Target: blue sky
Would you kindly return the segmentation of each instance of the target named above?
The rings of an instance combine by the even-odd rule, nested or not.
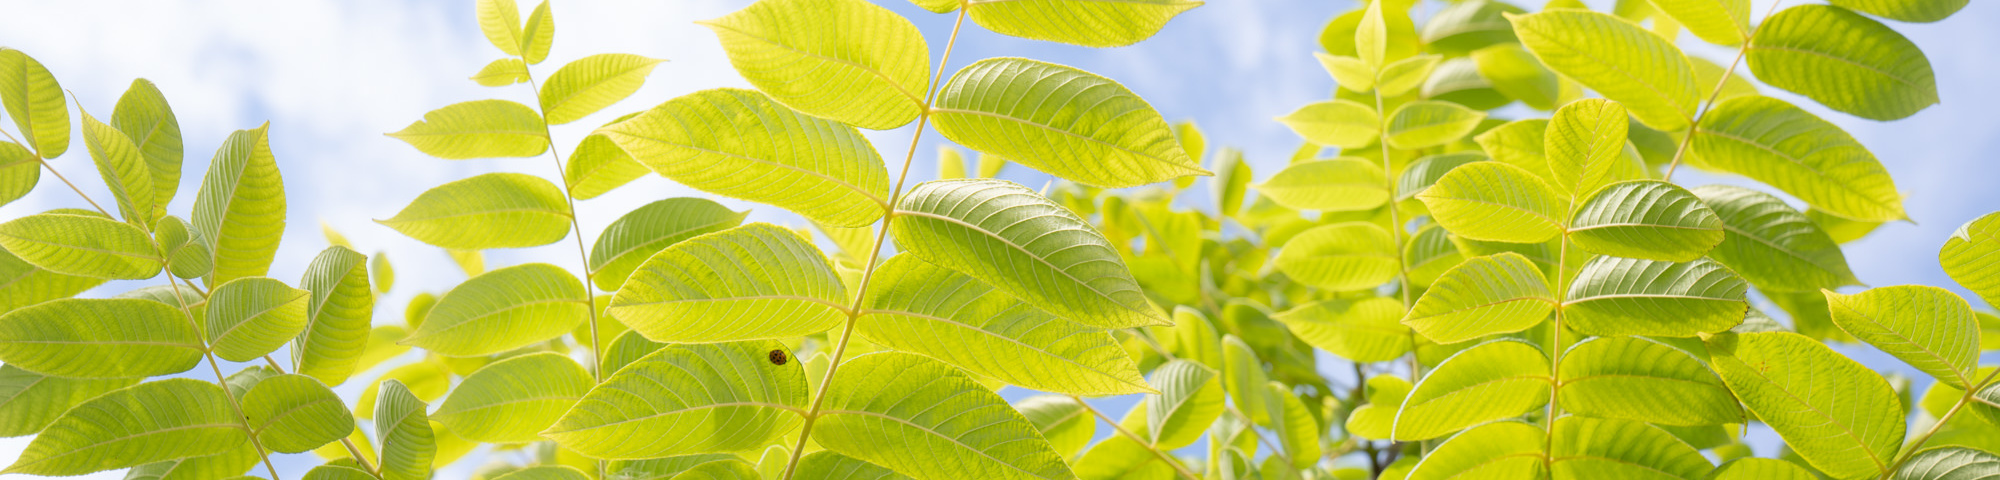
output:
[[[186,217],[208,159],[229,132],[270,121],[273,147],[286,180],[291,219],[272,277],[296,279],[312,255],[324,247],[318,219],[346,233],[364,252],[387,251],[397,267],[396,291],[382,300],[377,323],[399,323],[402,303],[417,291],[440,292],[463,278],[442,253],[369,221],[389,216],[430,186],[488,171],[511,171],[553,176],[548,158],[452,161],[431,159],[384,135],[450,103],[486,98],[532,100],[525,86],[486,89],[465,79],[499,54],[478,34],[470,1],[325,0],[266,2],[245,0],[129,2],[0,0],[0,45],[22,49],[48,66],[84,107],[102,119],[134,77],[152,79],[168,96],[184,130],[187,158],[181,191],[169,210]],[[1181,15],[1152,40],[1124,48],[1092,49],[1004,37],[967,23],[950,69],[994,56],[1025,56],[1071,65],[1121,81],[1172,120],[1193,119],[1205,129],[1210,145],[1240,147],[1262,176],[1277,170],[1300,141],[1272,118],[1330,95],[1334,85],[1310,55],[1324,21],[1356,5],[1343,0],[1220,0]],[[1989,88],[2000,43],[2000,2],[1974,2],[1958,15],[1938,24],[1891,24],[1921,46],[1935,68],[1942,103],[1901,122],[1873,122],[1828,111],[1804,99],[1765,87],[1764,92],[1799,104],[1842,126],[1878,155],[1896,179],[1914,223],[1890,224],[1847,248],[1848,259],[1863,282],[1876,286],[1918,283],[1958,288],[1937,267],[1935,250],[1959,224],[2000,207],[2000,123],[1989,120],[2000,103],[2000,89]],[[597,53],[629,53],[667,59],[633,98],[584,120],[554,129],[563,155],[593,126],[689,92],[713,87],[749,87],[731,70],[713,34],[691,22],[720,16],[750,3],[744,0],[555,1],[557,35],[550,61],[534,68],[543,78],[566,61]],[[661,198],[699,194],[651,176],[579,207],[587,238],[630,208]],[[0,218],[12,218],[52,208],[85,205],[51,179],[28,198],[0,208]],[[575,269],[579,258],[563,244],[489,254],[489,266],[541,261]],[[927,35],[934,55],[942,50],[953,17],[929,13],[899,0],[876,0],[915,22]],[[95,198],[108,199],[80,145],[53,163]],[[912,132],[907,128],[868,134],[893,168]],[[929,133],[918,147],[912,179],[932,178],[939,136]],[[772,208],[726,201],[757,220],[797,224],[797,218]],[[1885,370],[1912,371],[1882,355],[1855,346],[1844,349]],[[1700,45],[1683,34],[1689,53],[1726,63],[1731,52]],[[1744,182],[1706,174],[1676,177],[1686,185]],[[1034,187],[1047,177],[1016,166],[1006,176]],[[0,439],[0,459],[17,456],[26,439]],[[280,460],[289,477],[311,463],[303,455]],[[146,284],[121,281],[91,294],[106,295]],[[1105,403],[1122,410],[1130,400]]]

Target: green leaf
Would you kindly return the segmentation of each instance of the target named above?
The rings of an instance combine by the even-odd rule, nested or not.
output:
[[[909,478],[880,466],[828,451],[818,451],[804,456],[800,459],[794,475],[795,480],[905,480]]]
[[[1379,114],[1371,107],[1351,100],[1331,100],[1307,104],[1282,117],[1276,119],[1301,137],[1315,144],[1340,147],[1344,149],[1354,149],[1372,145],[1379,138],[1381,125]]]
[[[843,365],[828,386],[811,438],[828,450],[891,469],[918,478],[1074,479],[1069,467],[1029,421],[1006,404],[1005,400],[948,365],[910,354],[878,353],[857,357]]]
[[[1436,184],[1416,196],[1431,212],[1438,223],[1455,235],[1474,240],[1516,243],[1539,243],[1554,238],[1565,230],[1561,220],[1565,211],[1554,188],[1534,174],[1515,166],[1497,162],[1479,162],[1456,167],[1437,180]]]
[[[1056,395],[1038,395],[1022,400],[1012,406],[1029,420],[1058,453],[1067,458],[1073,457],[1092,440],[1098,420],[1089,413],[1081,403],[1071,397]]]
[[[1566,417],[1556,420],[1550,441],[1551,477],[1557,480],[1574,480],[1612,478],[1650,478],[1696,480],[1706,479],[1713,467],[1701,453],[1659,427],[1629,420]]]
[[[299,286],[312,293],[308,305],[307,322],[302,332],[293,340],[291,353],[295,373],[311,376],[329,385],[339,385],[357,370],[356,365],[364,352],[375,307],[374,294],[371,290],[366,262],[367,257],[345,247],[335,246],[323,251],[309,264]],[[386,272],[386,261],[376,270]]]
[[[33,440],[4,472],[46,476],[69,476],[137,466],[162,461],[219,454],[244,443],[247,438],[231,410],[228,395],[221,387],[191,379],[167,379],[118,390],[85,402],[63,415]]]
[[[571,62],[554,73],[542,86],[539,96],[542,112],[549,125],[566,124],[598,111],[628,97],[639,88],[655,66],[665,60],[626,54],[597,54]]]
[[[1685,55],[1668,40],[1626,20],[1604,13],[1570,9],[1555,9],[1527,15],[1509,15],[1515,31],[1523,45],[1549,68],[1623,105],[1645,125],[1664,132],[1682,130],[1690,124],[1699,101],[1697,85]]]
[[[346,437],[354,428],[355,420],[340,398],[324,384],[306,375],[288,374],[262,380],[242,396],[242,407],[257,440],[263,447],[282,453],[302,453]]]
[[[594,198],[642,177],[651,171],[604,135],[592,134],[580,141],[564,166],[564,177],[570,189],[570,195],[578,199]],[[613,123],[635,117],[641,112],[635,112],[619,119]]]
[[[19,50],[0,47],[0,102],[14,121],[26,143],[45,159],[53,159],[65,153],[70,144],[71,127],[62,88],[48,70],[40,63]]]
[[[1564,79],[1546,67],[1520,44],[1508,42],[1481,48],[1470,53],[1480,75],[1489,81],[1493,89],[1538,110],[1551,110],[1556,108],[1564,98],[1565,91]],[[1511,36],[1511,27],[1506,27]]]
[[[1375,70],[1358,58],[1350,56],[1337,56],[1314,52],[1315,57],[1337,84],[1349,91],[1358,92],[1368,92],[1375,88]]]
[[[549,148],[546,126],[541,115],[529,106],[506,100],[478,100],[459,103],[426,113],[424,119],[413,123],[404,129],[386,135],[406,142],[427,155],[452,160],[503,157],[533,157],[541,154]]]
[[[1485,113],[1454,103],[1439,101],[1418,101],[1401,105],[1390,115],[1384,127],[1386,143],[1395,149],[1412,150],[1443,145],[1460,139],[1474,130],[1486,117]]]
[[[1868,221],[1892,221],[1906,218],[1899,194],[1887,170],[1865,147],[1837,126],[1793,105],[1769,97],[1747,96],[1722,101],[1705,115],[1690,148],[1705,166],[1727,172],[1740,174],[1770,185],[1792,195],[1821,210],[1845,218]]]
[[[1652,0],[1651,4],[1661,13],[1665,14],[1703,40],[1718,45],[1736,45],[1751,37],[1753,32],[1750,26],[1750,2],[1746,0]],[[1716,82],[1709,82],[1704,85],[1712,85]]]
[[[808,398],[803,361],[774,365],[766,360],[772,350],[789,354],[778,341],[764,340],[715,344],[680,344],[668,346],[625,367],[588,393],[543,435],[567,449],[593,457],[608,459],[638,459],[699,453],[729,452],[757,448],[798,426]]]
[[[710,89],[676,98],[641,115],[596,130],[657,173],[691,187],[720,195],[770,204],[796,212],[814,221],[845,227],[869,225],[881,217],[889,197],[887,171],[871,144],[855,128],[789,110],[757,92],[737,89]]]
[[[185,279],[199,278],[211,272],[213,268],[213,255],[212,242],[190,224],[179,217],[168,216],[153,225],[154,239],[167,263],[168,270],[173,276]]]
[[[1401,357],[1412,349],[1410,329],[1398,323],[1405,311],[1399,301],[1384,297],[1373,297],[1357,300],[1339,299],[1327,300],[1306,304],[1274,316],[1275,320],[1283,323],[1300,339],[1317,348],[1357,363],[1371,363],[1391,361]]]
[[[1269,381],[1263,365],[1254,351],[1246,342],[1232,334],[1223,336],[1222,344],[1224,383],[1226,392],[1242,413],[1254,422],[1266,424],[1270,423],[1269,412],[1265,411],[1266,403],[1262,399],[1267,390],[1262,386]]]
[[[1319,288],[1335,291],[1347,291],[1373,288],[1394,279],[1401,268],[1398,249],[1389,233],[1378,225],[1362,222],[1345,222],[1315,227],[1300,233],[1285,242],[1274,262],[1278,269],[1294,280]]]
[[[1529,119],[1512,121],[1493,128],[1474,137],[1474,141],[1494,160],[1512,165],[1549,180],[1553,173],[1546,155],[1546,132],[1550,123],[1547,119]]]
[[[407,352],[411,347],[397,343],[402,339],[407,336],[405,327],[390,325],[375,327],[370,330],[363,353],[356,363],[355,371],[366,371],[383,362]]]
[[[126,472],[125,480],[198,480],[222,478],[246,472],[259,463],[262,457],[259,453],[257,447],[248,442],[243,442],[237,447],[220,454],[158,462],[134,467]],[[308,479],[327,480],[307,474]]]
[[[2000,249],[2000,213],[1989,213],[1960,226],[1939,250],[1939,262],[1950,277],[1962,286],[1983,298],[1990,305],[2000,305],[2000,257],[1993,254]]]
[[[1443,58],[1437,55],[1422,55],[1395,61],[1384,67],[1376,86],[1379,93],[1386,96],[1400,96],[1410,92],[1421,86]]]
[[[1832,4],[1898,21],[1927,23],[1942,20],[1962,9],[1968,4],[1970,0],[1831,0]]]
[[[1186,360],[1174,360],[1154,369],[1151,383],[1158,385],[1159,394],[1145,397],[1147,435],[1156,449],[1176,449],[1193,444],[1224,411],[1224,393],[1218,372],[1204,365]]]
[[[176,195],[179,188],[184,154],[180,127],[164,96],[153,83],[144,79],[136,79],[116,104],[110,124],[132,141],[144,160],[151,177],[153,192],[151,203],[158,208],[154,215],[163,214],[165,208]],[[86,125],[86,138],[91,127]]]
[[[552,425],[593,387],[594,383],[589,373],[574,360],[552,351],[512,357],[486,365],[465,378],[431,416],[462,438],[485,443],[525,443],[543,440],[538,434]]]
[[[441,361],[434,359],[425,360],[403,365],[385,372],[374,384],[370,384],[365,387],[354,408],[356,417],[365,420],[374,419],[376,411],[374,407],[381,392],[381,386],[388,380],[394,380],[401,383],[416,396],[418,400],[431,401],[443,396],[450,387],[451,373]]]
[[[1435,51],[1448,54],[1461,54],[1497,44],[1515,43],[1515,34],[1505,15],[1525,13],[1522,9],[1504,2],[1480,0],[1454,3],[1437,12],[1425,25],[1421,33],[1422,42]]]
[[[930,117],[938,132],[958,144],[1083,184],[1109,188],[1129,187],[1164,181],[1187,175],[1210,175],[1184,149],[1158,111],[1134,93],[1111,79],[1070,67],[1021,58],[997,58],[980,61],[957,71],[939,92]]]
[[[31,265],[58,274],[107,279],[144,279],[153,277],[161,270],[163,262],[147,232],[133,225],[94,215],[75,215],[60,213],[45,213],[17,218],[0,225],[0,246]]]
[[[500,476],[492,477],[492,480],[589,480],[593,477],[575,467],[567,465],[540,465],[518,469]],[[723,462],[710,462],[714,463],[725,463]]]
[[[845,318],[849,295],[823,253],[798,233],[768,224],[754,223],[688,239],[667,248],[641,264],[610,302],[609,313],[653,341],[675,343],[705,343],[790,337],[818,333],[840,325]]]
[[[393,217],[375,221],[423,242],[448,249],[467,250],[528,247],[550,244],[564,239],[569,234],[571,218],[567,200],[559,187],[539,177],[517,173],[489,173],[444,184],[426,191]]]
[[[1818,478],[1814,473],[1795,463],[1785,460],[1770,458],[1745,457],[1728,461],[1712,471],[1707,480],[1814,480]]]
[[[1940,102],[1931,64],[1915,44],[1886,25],[1846,9],[1827,5],[1799,5],[1774,14],[1761,24],[1746,49],[1748,64],[1755,77],[1770,85],[1809,97],[1832,109],[1872,120],[1892,120],[1904,118]]]
[[[1528,480],[1546,478],[1544,469],[1548,464],[1548,457],[1542,450],[1548,438],[1543,430],[1530,424],[1513,421],[1499,421],[1475,427],[1445,441],[1425,456],[1408,475],[1407,480],[1446,480],[1462,478],[1475,478],[1501,480]]]
[[[1612,180],[1609,176],[1628,139],[1628,114],[1621,104],[1603,99],[1584,99],[1567,104],[1554,113],[1544,137],[1544,150],[1552,175],[1552,184],[1574,197],[1580,197],[1591,193]]]
[[[164,206],[155,204],[155,191],[152,173],[136,145],[119,130],[101,122],[79,107],[83,120],[82,129],[86,146],[105,184],[111,191],[122,217],[128,222],[138,225],[151,225],[158,216],[164,214]]]
[[[854,326],[856,333],[881,346],[931,357],[977,374],[1035,390],[1078,395],[1105,395],[1156,392],[1140,375],[1137,366],[1108,332],[1062,320],[963,274],[922,261],[911,255],[898,255],[876,268],[863,313]]]
[[[383,480],[424,480],[431,477],[433,458],[437,455],[438,443],[425,412],[426,405],[400,381],[388,380],[381,384],[380,394],[374,407],[375,431],[380,444],[377,456],[380,460],[377,468]]]
[[[865,128],[884,130],[906,125],[922,113],[931,78],[928,48],[919,30],[906,19],[882,7],[862,0],[761,0],[726,16],[698,23],[714,30],[736,71],[757,88],[787,106],[807,114]]]
[[[599,364],[600,371],[607,377],[643,357],[666,346],[666,344],[651,341],[636,331],[627,331],[620,334],[605,348]]]
[[[1979,326],[1971,306],[1956,294],[1938,287],[1908,285],[1875,288],[1850,296],[1824,290],[1833,321],[1841,329],[1953,387],[1964,390],[1977,383],[1974,373],[1980,348]]]
[[[13,365],[0,365],[0,438],[33,435],[43,430],[72,407],[108,392],[131,386],[139,382],[140,378],[114,379],[78,379],[54,377],[28,371]]]
[[[217,151],[204,178],[193,209],[193,224],[203,237],[214,242],[212,270],[205,282],[210,285],[220,285],[236,278],[262,276],[267,273],[283,234],[287,208],[282,177],[270,149],[267,124],[254,129],[234,131]]]
[[[1217,156],[1217,176],[1211,183],[1218,211],[1223,216],[1233,217],[1243,211],[1245,192],[1254,175],[1249,162],[1244,161],[1242,151],[1232,148],[1223,148]]]
[[[1476,152],[1455,152],[1451,153],[1425,156],[1414,161],[1404,167],[1396,183],[1394,200],[1401,201],[1410,199],[1435,185],[1438,180],[1453,169],[1466,164],[1488,160],[1486,155]]]
[[[1839,478],[1885,474],[1905,437],[1904,413],[1891,386],[1870,369],[1809,338],[1786,332],[1722,334],[1707,340],[1713,367],[1755,417],[1772,427],[1792,449],[1818,470]]]
[[[1992,453],[1965,447],[1939,447],[1922,451],[1909,458],[1895,473],[1892,478],[1896,480],[1971,480],[1993,478],[2000,475],[2000,457]]]
[[[469,279],[443,295],[424,317],[424,321],[409,336],[400,342],[447,356],[479,356],[504,352],[561,336],[587,320],[590,307],[588,294],[583,285],[566,270],[545,263],[531,263],[494,270]]]
[[[1386,63],[1388,29],[1380,1],[1370,1],[1362,11],[1362,17],[1355,26],[1354,45],[1357,57],[1371,70],[1379,72]]]
[[[1389,196],[1382,168],[1378,163],[1355,157],[1341,157],[1334,159],[1293,163],[1255,187],[1260,194],[1283,206],[1300,210],[1316,210],[1333,212],[1375,209],[1387,201]]]
[[[1563,388],[1559,399],[1564,410],[1583,416],[1641,421],[1660,425],[1697,426],[1744,422],[1743,413],[1735,398],[1721,379],[1692,353],[1643,337],[1596,337],[1578,343],[1563,354],[1559,377]]]
[[[1541,269],[1519,253],[1506,252],[1493,255],[1473,257],[1445,272],[1416,302],[1402,322],[1426,338],[1442,344],[1457,343],[1495,334],[1517,332],[1538,325],[1554,311],[1557,302]]]
[[[1428,287],[1436,283],[1443,274],[1465,261],[1467,257],[1451,239],[1451,235],[1442,228],[1433,225],[1422,229],[1406,244],[1403,254],[1404,264],[1408,266],[1407,273],[1411,282],[1416,285]]]
[[[1083,219],[1025,187],[1000,179],[925,181],[903,196],[892,223],[898,245],[920,259],[964,273],[1024,302],[1071,321],[1095,327],[1114,328],[1166,324],[1166,317],[1147,301],[1113,245]]]
[[[26,148],[12,142],[0,142],[0,206],[10,203],[27,195],[39,183],[41,167],[40,158]]]
[[[1692,337],[1700,333],[1722,332],[1741,323],[1749,306],[1744,296],[1749,285],[1725,267],[1709,259],[1680,263],[1603,256],[1594,258],[1584,264],[1569,287],[1562,309],[1563,326],[1585,335],[1608,336],[1643,335],[1673,337]]]
[[[650,203],[627,213],[606,227],[591,249],[589,265],[593,282],[600,290],[618,291],[628,277],[653,255],[675,244],[696,236],[721,231],[741,225],[748,212],[737,212],[710,200],[698,198],[671,198]]]
[[[498,87],[528,82],[531,79],[525,63],[520,58],[502,58],[489,63],[474,75],[468,78],[483,86]]]
[[[1725,240],[1725,222],[1693,193],[1669,182],[1645,180],[1614,183],[1599,190],[1577,207],[1567,237],[1583,250],[1605,255],[1661,261],[1687,262],[1698,259]]]
[[[1024,38],[1100,48],[1131,45],[1154,35],[1174,16],[1205,3],[1197,0],[1145,0],[1130,2],[1107,2],[1088,0],[1056,0],[1036,2],[1015,2],[985,0],[965,3],[967,14],[975,23],[997,33]]]
[[[200,362],[206,350],[201,336],[183,313],[163,303],[140,299],[59,299],[19,309],[0,317],[0,362],[32,372],[53,376],[76,378],[119,378],[159,376],[187,371]]]
[[[1266,384],[1267,394],[1265,408],[1271,413],[1275,430],[1279,438],[1278,442],[1291,460],[1291,467],[1295,469],[1305,469],[1317,464],[1322,453],[1319,438],[1323,432],[1314,412],[1308,409],[1290,387],[1280,382],[1273,381]],[[1274,460],[1267,457],[1266,462]]]
[[[251,361],[273,352],[302,333],[307,324],[311,292],[293,288],[278,280],[262,277],[245,277],[222,284],[215,289],[207,304],[204,337],[216,356],[226,360],[241,362]]]
[[[1518,416],[1549,401],[1550,370],[1548,360],[1535,345],[1520,340],[1500,339],[1479,344],[1452,355],[1419,381],[1399,408],[1393,430],[1393,439],[1406,441],[1438,438],[1480,423]]]
[[[1838,245],[1806,215],[1800,213],[1775,196],[1755,190],[1733,186],[1711,185],[1696,188],[1693,192],[1721,218],[1726,232],[1722,243],[1707,253],[1711,258],[1730,267],[1737,273],[1762,289],[1785,291],[1807,291],[1859,284]]]
[[[7,250],[0,249],[0,312],[11,312],[19,308],[51,300],[70,297],[106,282],[100,279],[60,274],[30,264]]]
[[[545,60],[552,46],[554,31],[554,21],[551,14],[548,0],[543,0],[531,13],[520,35],[521,54],[526,64],[538,64]]]
[[[509,55],[518,56],[522,54],[520,47],[523,36],[518,8],[514,0],[477,0],[476,7],[477,19],[482,31],[492,45]]]

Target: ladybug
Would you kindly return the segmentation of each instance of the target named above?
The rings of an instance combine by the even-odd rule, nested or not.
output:
[[[773,349],[768,354],[768,359],[772,364],[781,366],[786,364],[788,361],[788,357],[785,351],[778,349]]]

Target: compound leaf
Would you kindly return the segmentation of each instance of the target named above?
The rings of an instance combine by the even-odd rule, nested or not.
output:
[[[1432,213],[1439,224],[1457,236],[1474,240],[1516,243],[1539,243],[1555,237],[1563,232],[1563,207],[1554,188],[1534,174],[1513,165],[1497,162],[1477,162],[1453,168],[1432,186],[1416,196]]]
[[[310,292],[306,326],[292,342],[293,367],[296,373],[312,376],[329,385],[339,385],[358,369],[356,365],[364,353],[375,307],[374,294],[371,290],[367,257],[346,247],[333,246],[323,251],[309,264],[299,286]],[[386,267],[377,272],[387,272]]]
[[[281,281],[265,277],[244,277],[222,284],[214,289],[205,309],[204,336],[216,356],[229,361],[244,362],[254,360],[273,352],[301,334],[307,325],[311,292],[290,287]]]
[[[798,233],[768,224],[755,223],[692,238],[673,245],[642,263],[610,302],[609,313],[653,341],[672,343],[704,343],[791,337],[816,333],[838,326],[845,318],[849,294],[823,253]]]
[[[561,188],[542,178],[521,173],[489,173],[444,184],[426,191],[393,217],[376,221],[425,243],[449,249],[468,250],[529,247],[549,244],[562,240],[569,234],[571,219],[569,206]]]
[[[1754,76],[1772,86],[1804,95],[1835,110],[1874,120],[1893,120],[1907,117],[1940,102],[1931,65],[1916,44],[1882,23],[1843,8],[1826,5],[1798,5],[1781,11],[1762,22],[1746,49],[1748,64]]]
[[[104,279],[144,279],[153,277],[162,269],[163,263],[151,237],[143,230],[130,224],[91,214],[46,213],[17,218],[0,225],[0,246],[30,265],[57,274]]]
[[[678,455],[728,452],[758,448],[799,425],[808,397],[803,361],[775,365],[766,360],[775,352],[790,355],[778,341],[764,340],[734,343],[669,345],[625,367],[589,392],[542,435],[567,449],[600,459],[642,459]],[[836,387],[858,382],[835,382]],[[855,368],[860,359],[843,367]]]
[[[1512,339],[1502,339],[1485,342],[1456,353],[1427,374],[1414,387],[1399,408],[1392,432],[1394,440],[1416,440],[1438,438],[1480,423],[1517,416],[1548,402],[1551,381],[1548,358],[1534,344]]]
[[[262,276],[268,272],[284,231],[287,204],[282,177],[270,148],[267,123],[255,129],[234,131],[217,151],[203,180],[193,208],[193,224],[203,237],[213,242],[213,268],[205,281],[210,285],[220,285],[236,278]]]
[[[1817,470],[1841,478],[1885,474],[1903,442],[1905,431],[1904,412],[1893,388],[1874,371],[1807,337],[1787,332],[1727,333],[1706,340],[1714,369],[1754,416],[1773,428],[1786,443]]]
[[[1578,207],[1570,222],[1568,238],[1583,250],[1604,255],[1662,261],[1685,262],[1698,259],[1725,240],[1725,225],[1722,219],[1694,194],[1667,181],[1636,180],[1612,184],[1596,191]]]
[[[1643,337],[1598,337],[1579,342],[1563,354],[1559,378],[1562,384],[1560,399],[1562,409],[1584,416],[1641,421],[1658,425],[1696,426],[1744,422],[1743,413],[1735,398],[1721,379],[1692,353]]]
[[[465,377],[431,416],[461,438],[484,443],[525,443],[543,440],[539,433],[551,426],[593,387],[593,379],[575,360],[554,352],[541,352],[512,357],[489,364]]]
[[[489,271],[465,281],[442,296],[410,335],[399,343],[416,346],[445,356],[482,356],[508,351],[561,336],[587,320],[590,308],[589,297],[582,283],[566,270],[545,263],[531,263]]]
[[[12,117],[26,143],[45,159],[53,159],[65,153],[70,144],[70,119],[62,88],[52,74],[39,62],[19,50],[0,47],[0,104],[4,104],[8,116]]]
[[[927,46],[919,30],[904,17],[864,0],[761,0],[729,15],[700,23],[715,32],[736,71],[757,88],[789,107],[805,113],[865,128],[883,130],[907,124],[922,113],[931,78]]]
[[[1510,15],[1516,33],[1522,44],[1549,68],[1625,106],[1633,116],[1649,127],[1664,131],[1682,130],[1690,124],[1699,100],[1695,79],[1686,56],[1668,40],[1626,20],[1609,14],[1576,9],[1553,9],[1527,15]]]
[[[1741,323],[1748,309],[1745,293],[1749,285],[1724,266],[1705,258],[1683,263],[1599,256],[1584,264],[1567,291],[1562,313],[1563,326],[1586,335],[1609,336],[1642,335],[1673,337],[1689,337],[1726,330]]]
[[[1036,427],[1007,404],[1004,399],[948,365],[910,354],[889,352],[859,356],[843,365],[829,385],[812,438],[826,449],[918,478],[963,478],[1068,480],[1076,478],[1059,453],[1037,432]]]
[[[1521,331],[1540,323],[1555,310],[1557,302],[1541,269],[1519,253],[1505,252],[1494,255],[1473,257],[1445,272],[1416,302],[1402,322],[1426,338],[1441,344],[1457,343],[1495,334]]]
[[[626,98],[638,89],[655,66],[665,60],[626,54],[597,54],[573,61],[552,74],[542,88],[539,96],[543,115],[552,126],[575,121]]]
[[[187,371],[200,362],[206,350],[201,335],[183,312],[160,302],[145,299],[121,298],[117,299],[59,299],[19,309],[0,317],[0,362],[32,372],[53,376],[76,378],[123,378],[159,376]]]
[[[443,159],[456,160],[484,158],[529,157],[540,155],[549,148],[547,128],[541,115],[529,106],[512,101],[495,99],[464,102],[451,105],[426,113],[424,119],[413,123],[404,129],[387,135],[405,142],[425,154]]]
[[[46,476],[72,476],[184,458],[208,456],[228,452],[248,439],[230,407],[228,394],[218,385],[190,379],[165,379],[114,391],[80,404],[58,419],[33,440],[4,472]]]
[[[1336,291],[1345,291],[1372,288],[1394,279],[1400,270],[1399,252],[1389,232],[1378,225],[1362,222],[1345,222],[1315,227],[1299,233],[1285,242],[1274,262],[1276,267],[1294,280],[1319,288]]]
[[[1020,58],[998,58],[979,61],[958,71],[941,89],[930,119],[941,134],[961,145],[1067,179],[1094,186],[1120,188],[1159,182],[1189,175],[1210,175],[1186,152],[1169,125],[1152,106],[1116,81],[1071,67]]]

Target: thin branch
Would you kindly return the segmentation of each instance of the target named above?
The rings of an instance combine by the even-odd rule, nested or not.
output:
[[[1144,447],[1171,467],[1180,475],[1188,480],[1201,480],[1199,476],[1193,473],[1170,455],[1160,450],[1149,441],[1132,432],[1090,405],[1078,396],[1070,395],[1071,398],[1097,418],[1111,425],[1119,433]]]
[[[1952,418],[1968,404],[1975,401],[1976,394],[1991,384],[1996,375],[2000,375],[2000,369],[1997,369],[1975,385],[1965,391],[1959,400],[1946,413],[1939,417],[1927,431],[1903,449],[1902,453],[1892,465],[1883,471],[1881,479],[1886,480],[1890,479],[1901,466],[1912,458],[1916,452]]]
[[[1702,108],[1690,122],[1687,133],[1683,138],[1676,150],[1663,181],[1670,181],[1697,131],[1699,123],[1712,109],[1737,66],[1746,56],[1752,42],[1766,22],[1760,21],[1758,26],[1743,41],[1735,57],[1719,78]],[[1781,0],[1774,0],[1764,17],[1766,21],[1775,11]]]

